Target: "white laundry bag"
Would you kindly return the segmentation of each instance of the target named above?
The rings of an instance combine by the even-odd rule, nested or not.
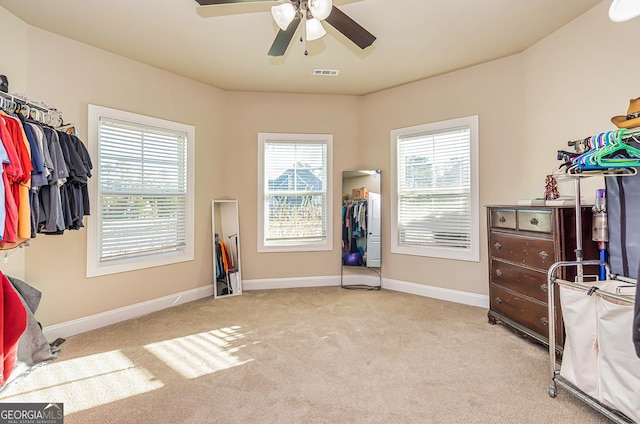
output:
[[[597,325],[597,303],[599,296],[589,296],[585,290],[573,288],[565,285],[560,285],[560,296],[563,319],[565,327],[565,338],[560,375],[566,380],[582,391],[595,399],[599,399],[599,375],[597,367],[598,361]]]
[[[623,413],[636,422],[640,422],[640,359],[636,354],[632,339],[632,333],[634,305],[606,297],[602,297],[599,302],[598,321],[599,362],[601,402]]]
[[[587,291],[560,284],[560,297],[565,329],[565,342],[560,374],[564,379],[604,405],[623,413],[636,422],[640,422],[640,359],[636,355],[632,339],[632,332],[634,304],[596,294],[589,295]],[[593,285],[606,292],[617,293],[617,287],[627,283],[615,281],[593,282]],[[629,296],[630,301],[634,296]]]

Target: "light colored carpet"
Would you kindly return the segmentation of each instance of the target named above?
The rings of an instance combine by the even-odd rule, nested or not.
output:
[[[551,374],[547,349],[512,333],[503,326],[487,324],[486,310],[392,291],[352,291],[334,287],[247,291],[243,295],[221,299],[204,299],[69,338],[61,347],[60,358],[20,379],[0,394],[1,402],[64,402],[66,424],[143,423],[504,423],[604,423],[610,421],[560,388],[555,400],[546,393]]]

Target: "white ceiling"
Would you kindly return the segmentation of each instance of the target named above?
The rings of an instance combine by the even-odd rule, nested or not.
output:
[[[0,0],[0,5],[29,24],[187,77],[226,90],[362,95],[518,53],[555,31],[604,0],[333,0],[336,6],[378,38],[372,45],[363,51],[326,23],[327,37],[308,43],[308,56],[303,55],[304,47],[295,37],[284,56],[275,58],[266,55],[278,31],[270,13],[270,7],[278,2],[210,6],[199,10],[196,0]],[[341,70],[337,77],[315,76],[311,73],[317,68]]]

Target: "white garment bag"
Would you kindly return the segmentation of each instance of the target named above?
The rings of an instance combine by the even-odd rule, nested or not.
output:
[[[640,422],[640,397],[637,392],[640,387],[640,359],[636,355],[632,339],[633,303],[628,303],[598,294],[589,295],[586,291],[566,286],[560,285],[561,304],[566,333],[560,375],[579,389],[603,404],[623,413],[636,422]],[[617,288],[627,283],[617,281],[593,282],[593,285],[606,292],[617,293]]]

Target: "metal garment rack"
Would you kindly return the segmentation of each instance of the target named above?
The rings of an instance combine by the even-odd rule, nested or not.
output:
[[[555,306],[555,284],[567,286],[582,290],[589,294],[612,298],[620,301],[634,303],[629,298],[618,294],[599,289],[592,285],[585,284],[584,265],[596,265],[605,267],[607,276],[618,281],[636,284],[635,280],[628,278],[623,279],[611,274],[610,266],[607,262],[599,260],[584,260],[583,249],[580,192],[580,178],[595,175],[591,173],[587,175],[575,174],[571,176],[575,179],[576,211],[576,261],[563,261],[555,263],[548,269],[548,309],[549,331],[549,351],[552,382],[548,387],[548,393],[550,397],[555,398],[557,394],[557,386],[561,387],[577,398],[614,422],[627,424],[635,422],[621,412],[608,406],[593,398],[577,387],[562,378],[558,367],[555,346],[556,342],[554,310]],[[576,281],[572,282],[560,279],[555,276],[556,271],[560,267],[577,266]],[[635,172],[629,174],[628,169],[621,168],[616,170],[602,170],[598,175],[606,176],[635,175]]]
[[[61,112],[54,108],[46,106],[44,103],[36,100],[30,99],[24,96],[2,92],[0,90],[0,109],[4,109],[8,111],[19,111],[24,116],[38,121],[44,124],[57,128],[63,127],[63,116]]]

